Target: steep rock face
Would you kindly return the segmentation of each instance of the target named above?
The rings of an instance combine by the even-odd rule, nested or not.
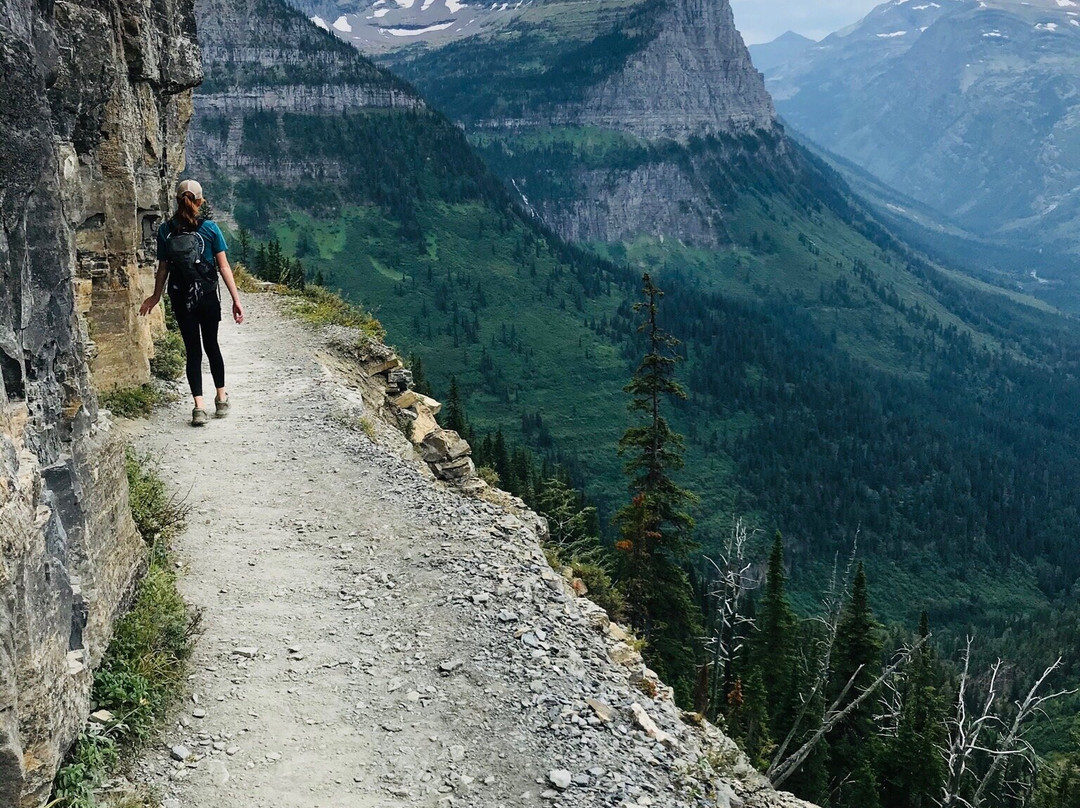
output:
[[[580,123],[625,131],[643,138],[668,138],[682,141],[688,138],[772,129],[775,113],[762,76],[755,68],[736,26],[728,0],[679,0],[666,4],[654,23],[659,31],[643,50],[630,57],[621,71],[589,91],[580,114]]]
[[[143,561],[144,550],[131,521],[120,446],[98,413],[87,357],[86,326],[95,340],[94,377],[107,387],[145,379],[150,343],[146,326],[136,326],[130,307],[140,294],[147,260],[142,242],[161,212],[176,168],[181,164],[186,88],[199,79],[190,7],[164,0],[134,11],[122,2],[45,4],[23,0],[0,7],[0,139],[6,146],[0,153],[0,406],[0,805],[29,807],[45,803],[58,764],[84,721],[93,671],[106,648],[119,607]],[[87,322],[81,323],[76,311],[76,286]]]
[[[172,184],[183,163],[184,138],[192,107],[188,90],[202,79],[191,11],[177,9],[171,0],[158,0],[137,14],[119,2],[105,4],[58,2],[53,6],[57,72],[48,92],[59,146],[66,215],[76,230],[78,302],[90,325],[92,375],[97,388],[103,390],[143,383],[149,379],[148,357],[152,354],[151,326],[161,322],[137,318],[138,303],[151,288],[155,261],[153,239],[157,224],[169,207]]]
[[[340,184],[347,180],[351,167],[339,156],[312,149],[305,153],[275,153],[271,160],[269,149],[287,140],[286,125],[301,125],[295,116],[285,122],[285,115],[327,119],[364,109],[419,109],[424,105],[405,83],[380,69],[282,3],[265,0],[198,0],[197,7],[205,80],[195,97],[195,114],[187,150],[192,171],[200,175],[218,172],[295,183],[317,177],[324,182]]]
[[[717,245],[722,239],[722,219],[711,206],[703,189],[678,166],[672,163],[652,163],[625,170],[587,170],[576,174],[577,192],[572,199],[537,201],[537,210],[543,220],[568,241],[612,243],[633,240],[642,235],[664,238],[669,237],[700,245]]]
[[[503,23],[498,34],[486,33],[425,51],[406,50],[383,57],[421,87],[431,100],[475,134],[489,159],[544,220],[564,238],[575,241],[614,242],[649,236],[713,249],[727,240],[723,209],[712,188],[703,181],[688,147],[742,153],[751,142],[769,144],[757,155],[766,165],[787,159],[787,150],[763,76],[754,68],[727,0],[647,0],[633,4],[569,2],[544,2]],[[559,148],[556,161],[543,152]],[[530,161],[529,151],[543,156]]]

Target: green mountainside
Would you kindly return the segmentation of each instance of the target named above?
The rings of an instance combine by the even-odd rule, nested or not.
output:
[[[590,93],[588,79],[608,83],[657,30],[640,5],[573,40],[553,3],[550,25],[418,54],[396,63],[442,110],[476,124],[463,131],[343,43],[272,0],[199,2],[200,29],[217,31],[222,47],[206,50],[207,85],[197,97],[191,159],[214,201],[259,239],[275,238],[309,270],[373,309],[398,347],[419,357],[440,396],[456,376],[477,432],[495,431],[565,464],[601,510],[603,524],[626,496],[616,444],[627,425],[625,385],[641,354],[632,311],[642,268],[654,269],[662,287],[664,325],[683,341],[680,375],[691,395],[672,415],[688,442],[682,483],[700,494],[697,538],[705,552],[715,550],[737,515],[786,534],[792,584],[803,607],[818,597],[836,553],[848,553],[855,538],[867,563],[875,605],[886,618],[914,626],[922,608],[953,637],[975,624],[999,637],[1070,598],[1080,571],[1074,536],[1080,534],[1080,425],[1072,414],[1080,389],[1080,336],[1074,324],[1041,304],[933,266],[905,248],[868,216],[829,169],[791,143],[779,128],[746,128],[670,140],[582,122],[493,124],[501,110],[527,111],[514,93],[531,86],[555,106]],[[535,217],[567,229],[587,190],[608,189],[593,236],[627,233],[625,238],[585,238],[593,252],[569,246]],[[288,76],[259,56],[253,44],[325,67]],[[652,199],[667,211],[642,228],[642,205]],[[1044,636],[1031,658],[1053,653],[1062,635]]]

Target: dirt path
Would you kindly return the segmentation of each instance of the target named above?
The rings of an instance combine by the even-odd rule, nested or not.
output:
[[[183,593],[204,612],[204,633],[195,656],[191,704],[140,766],[140,777],[158,786],[165,808],[342,808],[407,805],[615,805],[630,806],[707,804],[675,795],[676,771],[699,754],[693,741],[649,737],[632,715],[635,702],[674,734],[684,735],[672,707],[629,685],[633,669],[608,658],[630,649],[602,630],[604,620],[571,595],[542,559],[533,527],[489,504],[460,497],[427,480],[418,469],[332,418],[345,390],[314,360],[320,337],[278,314],[273,298],[251,295],[246,325],[222,324],[233,413],[198,430],[186,425],[187,399],[127,428],[134,443],[159,458],[162,473],[193,505],[189,528],[179,541]]]

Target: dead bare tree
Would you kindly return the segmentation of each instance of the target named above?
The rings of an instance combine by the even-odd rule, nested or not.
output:
[[[743,518],[737,518],[723,550],[718,559],[706,558],[716,574],[707,593],[713,604],[714,633],[703,641],[709,654],[712,666],[709,685],[709,703],[714,706],[721,704],[721,684],[725,672],[741,649],[746,638],[753,627],[753,620],[743,613],[745,594],[759,585],[757,578],[751,575],[752,563],[746,559],[746,548],[750,538],[758,532],[749,532]]]
[[[765,773],[775,787],[781,786],[802,764],[821,740],[881,687],[883,683],[893,677],[911,657],[913,653],[924,645],[929,639],[928,635],[920,638],[909,648],[902,650],[888,668],[849,702],[844,704],[862,670],[861,665],[855,672],[832,704],[825,712],[819,727],[796,751],[786,758],[781,759],[778,755]],[[792,737],[789,733],[785,746]]]
[[[818,652],[815,667],[813,684],[809,692],[800,694],[800,709],[790,730],[775,752],[766,774],[771,780],[774,772],[787,760],[787,750],[797,737],[810,710],[816,704],[823,704],[818,697],[827,689],[830,679],[833,652],[843,607],[849,595],[853,572],[856,565],[859,532],[857,532],[842,575],[839,569],[839,553],[835,557],[830,583],[823,598],[821,616],[812,619],[823,627],[822,637],[817,644]],[[825,718],[824,711],[818,718],[823,722]]]
[[[950,739],[947,747],[940,750],[946,763],[948,774],[940,803],[941,808],[982,808],[986,805],[990,790],[1012,761],[1020,760],[1027,770],[1033,772],[1037,764],[1036,754],[1026,737],[1032,718],[1044,713],[1044,705],[1052,700],[1078,692],[1074,690],[1061,690],[1043,695],[1039,693],[1048,679],[1062,664],[1061,657],[1045,669],[1032,686],[1023,700],[1014,703],[1015,711],[1011,721],[1000,712],[999,684],[1004,663],[999,659],[989,669],[985,694],[978,700],[979,710],[971,711],[969,703],[974,697],[968,693],[971,686],[970,666],[972,638],[968,636],[963,658],[963,667],[959,682],[954,714],[950,721]],[[1016,783],[1002,783],[1003,787],[1020,785]]]

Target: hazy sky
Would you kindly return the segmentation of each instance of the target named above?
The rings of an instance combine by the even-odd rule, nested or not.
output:
[[[731,0],[737,25],[747,43],[754,44],[770,41],[789,29],[814,39],[819,39],[858,20],[874,7],[881,4],[885,0]]]

